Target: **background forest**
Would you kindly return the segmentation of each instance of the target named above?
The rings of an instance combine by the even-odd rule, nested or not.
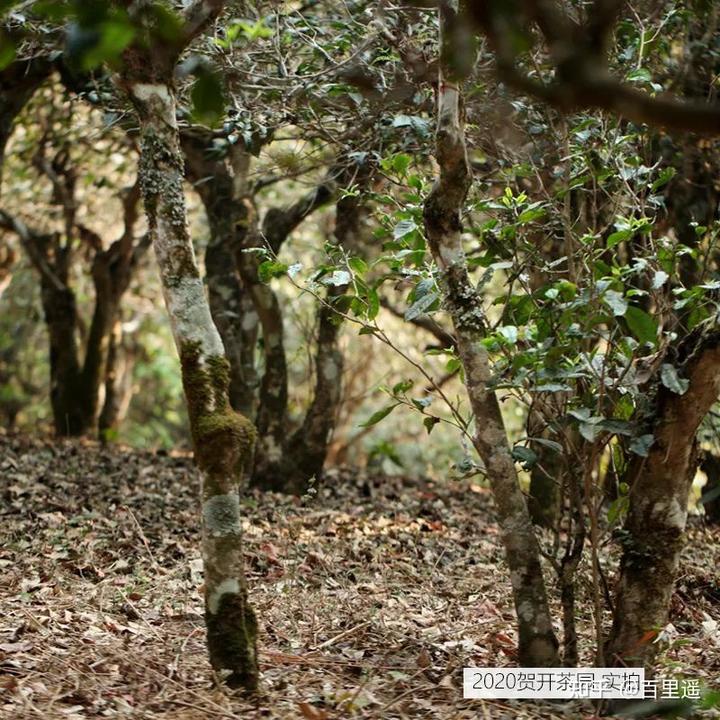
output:
[[[0,487],[4,500],[0,682],[6,717],[448,717],[716,716],[720,705],[720,408],[720,254],[720,7],[705,1],[319,2],[0,0]],[[694,691],[630,706],[463,701],[462,666],[640,666],[663,683],[693,683]]]

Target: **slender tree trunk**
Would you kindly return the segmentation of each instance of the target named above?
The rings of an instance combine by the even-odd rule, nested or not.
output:
[[[272,288],[258,280],[257,256],[245,252],[241,259],[244,283],[253,301],[262,329],[262,344],[265,363],[260,390],[257,418],[258,440],[252,477],[253,485],[268,490],[284,491],[287,485],[285,473],[285,453],[287,441],[288,372],[284,344],[283,320],[279,302]]]
[[[720,333],[706,334],[695,332],[684,341],[679,352],[690,387],[684,395],[677,395],[660,385],[658,389],[652,430],[655,440],[647,458],[636,457],[628,468],[628,483],[631,487],[629,509],[622,540],[623,548],[612,631],[606,645],[606,657],[615,663],[651,667],[658,645],[653,642],[658,632],[666,623],[684,537],[689,492],[697,462],[695,434],[700,423],[720,394]]]
[[[438,121],[436,139],[436,156],[440,169],[440,176],[425,203],[424,216],[429,245],[440,271],[447,308],[452,318],[458,343],[458,352],[464,368],[467,390],[476,421],[475,445],[485,465],[495,500],[512,584],[519,631],[519,660],[523,666],[552,666],[558,664],[558,643],[553,630],[541,565],[539,549],[510,450],[498,400],[489,385],[492,374],[487,351],[481,342],[484,332],[481,299],[469,278],[461,237],[461,211],[471,183],[471,177],[465,142],[459,84],[451,69],[447,39],[457,21],[457,2],[442,2],[440,9],[441,35],[441,67],[438,88]]]
[[[306,491],[310,480],[321,478],[332,432],[335,427],[342,391],[342,380],[344,361],[339,345],[342,317],[335,312],[331,305],[347,292],[348,285],[330,286],[327,293],[326,304],[321,304],[318,310],[318,330],[315,363],[316,382],[313,398],[300,428],[293,434],[286,453],[288,462],[288,485],[291,491],[299,494]],[[356,252],[360,249],[365,212],[361,198],[355,195],[341,198],[336,202],[334,241],[347,252]],[[368,176],[364,176],[362,180],[367,181]]]
[[[43,276],[41,282],[41,296],[49,338],[50,384],[50,396],[55,432],[62,437],[82,436],[92,428],[93,420],[86,412],[86,404],[80,400],[84,394],[77,344],[77,313],[75,296],[72,290],[66,286],[59,288]]]
[[[530,446],[538,459],[530,470],[530,479],[528,505],[530,516],[534,524],[550,529],[556,529],[561,516],[562,488],[565,460],[563,453],[542,443],[531,441]],[[536,407],[537,398],[530,407],[527,424],[528,437],[553,440],[553,435],[545,426],[546,418],[550,416],[546,404]]]
[[[169,81],[142,82],[132,78],[125,81],[140,118],[142,188],[151,239],[158,262],[163,291],[180,359],[196,459],[202,482],[203,518],[202,526],[207,638],[211,665],[231,684],[254,690],[259,682],[256,645],[257,621],[248,601],[243,565],[239,489],[242,474],[248,469],[255,437],[253,423],[232,410],[229,400],[229,368],[220,336],[213,322],[188,231],[183,185],[184,170],[176,119],[176,104],[174,90]],[[131,61],[127,66],[137,68],[138,64]],[[140,67],[148,59],[140,58]]]
[[[99,438],[104,441],[112,439],[125,418],[132,398],[133,386],[133,371],[135,355],[135,349],[123,338],[122,324],[118,318],[115,323],[111,334],[105,371],[103,404],[98,421]]]
[[[229,158],[218,159],[212,156],[212,135],[194,131],[182,133],[182,145],[186,160],[188,177],[193,181],[204,205],[210,232],[210,237],[205,256],[206,277],[212,317],[222,339],[231,370],[230,401],[233,408],[247,417],[254,417],[257,400],[258,383],[255,360],[259,321],[253,302],[240,277],[236,261],[238,250],[244,246],[246,237],[254,230],[256,221],[255,210],[247,191],[247,175],[249,168],[249,155],[243,150],[234,146],[229,151]]]

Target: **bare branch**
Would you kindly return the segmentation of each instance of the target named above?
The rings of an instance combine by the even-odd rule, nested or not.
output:
[[[443,348],[456,348],[456,339],[452,333],[446,330],[438,323],[428,315],[422,315],[407,321],[429,333],[440,343]],[[404,320],[406,315],[400,309],[396,307],[385,297],[381,297],[380,302],[381,306],[386,309],[393,315]]]

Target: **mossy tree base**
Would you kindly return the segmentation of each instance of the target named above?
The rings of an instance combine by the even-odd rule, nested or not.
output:
[[[223,674],[223,681],[230,687],[241,688],[250,693],[257,692],[259,675],[257,661],[257,640],[258,626],[255,614],[249,605],[245,593],[235,593],[222,596],[215,615],[206,606],[206,620],[208,651],[211,664],[216,671]]]

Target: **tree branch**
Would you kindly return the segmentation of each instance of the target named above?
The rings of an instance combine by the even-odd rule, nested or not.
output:
[[[487,38],[496,53],[499,76],[509,85],[522,92],[548,103],[564,113],[586,108],[595,108],[608,111],[635,123],[663,127],[669,130],[688,131],[709,135],[720,135],[720,105],[672,97],[655,97],[613,78],[607,70],[604,55],[605,46],[624,3],[620,0],[595,0],[585,24],[577,27],[551,0],[526,0],[524,7],[541,28],[555,60],[556,81],[544,83],[531,78],[517,67],[516,54],[506,36],[506,29],[499,12],[480,0],[468,0],[469,17]]]
[[[16,234],[36,269],[60,291],[65,290],[66,286],[57,276],[47,261],[41,247],[51,236],[42,234],[27,227],[22,221],[3,210],[0,210],[0,229],[10,231]]]
[[[225,0],[195,0],[187,9],[185,13],[185,21],[181,36],[182,50],[186,47],[200,34],[220,15],[224,8],[225,4]]]

